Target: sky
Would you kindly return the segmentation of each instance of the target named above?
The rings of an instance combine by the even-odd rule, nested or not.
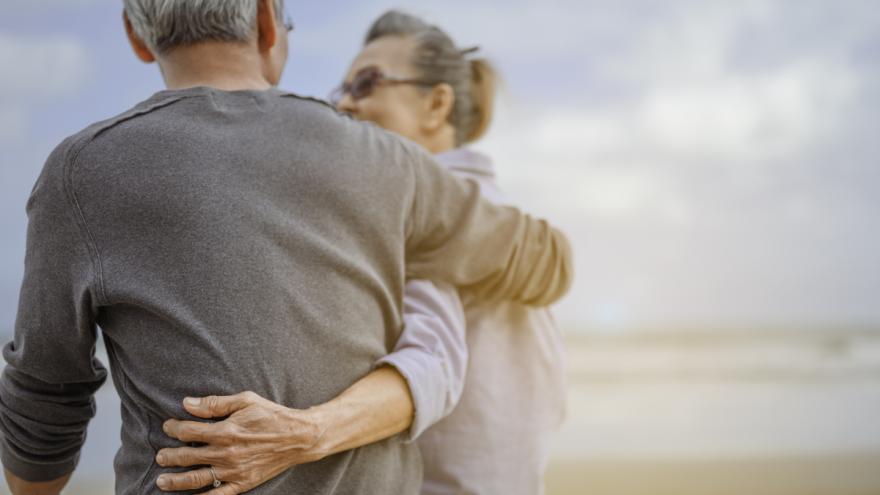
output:
[[[624,332],[642,329],[747,329],[772,327],[817,330],[880,327],[880,138],[880,12],[874,0],[603,0],[526,1],[434,0],[418,2],[357,1],[287,2],[297,29],[291,36],[291,54],[281,88],[323,98],[340,82],[370,22],[389,7],[400,7],[440,24],[463,47],[478,45],[504,76],[494,125],[486,139],[474,145],[494,158],[502,187],[517,204],[565,229],[575,248],[577,278],[571,293],[555,310],[561,325],[572,332]],[[164,87],[157,68],[136,61],[124,39],[119,0],[2,0],[0,10],[0,334],[13,327],[23,266],[27,197],[48,153],[65,137],[96,121],[116,115]]]

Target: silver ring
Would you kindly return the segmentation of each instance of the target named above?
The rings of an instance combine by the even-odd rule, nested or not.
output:
[[[213,466],[209,466],[209,469],[213,479],[213,487],[215,488],[219,488],[222,484],[222,483],[218,478],[216,474]]]

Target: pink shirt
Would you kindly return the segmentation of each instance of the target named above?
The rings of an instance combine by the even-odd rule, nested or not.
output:
[[[394,352],[380,362],[396,366],[408,380],[416,407],[416,418],[409,435],[417,439],[426,468],[422,493],[426,495],[455,494],[481,494],[532,495],[543,493],[543,475],[549,459],[550,438],[565,416],[564,352],[560,333],[549,310],[510,302],[491,303],[473,299],[463,292],[460,301],[451,287],[415,280],[408,285],[405,296],[405,328]],[[437,156],[437,160],[459,177],[475,180],[486,198],[501,205],[506,201],[495,183],[494,170],[488,157],[462,147]],[[462,309],[467,331],[461,325]]]

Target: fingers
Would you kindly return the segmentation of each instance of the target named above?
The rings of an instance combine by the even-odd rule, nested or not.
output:
[[[203,423],[188,421],[172,420],[166,421],[163,425],[163,431],[169,436],[184,442],[189,442],[212,443],[212,440],[223,437],[226,432],[226,425],[219,423]]]
[[[160,450],[157,454],[156,459],[157,464],[164,467],[185,467],[214,464],[218,460],[218,456],[214,449],[207,447],[191,448],[193,447],[181,447],[179,448],[168,448]]]
[[[228,416],[239,410],[243,409],[259,400],[259,396],[252,392],[244,392],[230,396],[211,396],[199,398],[186,398],[183,402],[184,408],[192,415],[204,419],[219,418]]]
[[[214,480],[210,470],[206,468],[181,473],[167,474],[163,474],[159,476],[156,482],[157,486],[163,491],[172,491],[193,490],[212,485]]]
[[[163,474],[158,477],[156,483],[160,490],[168,492],[172,491],[193,490],[211,486],[213,485],[215,479],[211,472],[210,468],[205,468],[181,473]],[[237,495],[243,493],[253,487],[249,487],[237,482],[231,483],[222,481],[225,476],[231,476],[226,472],[216,467],[214,472],[219,480],[223,483],[220,487],[214,489],[206,492],[206,495]]]

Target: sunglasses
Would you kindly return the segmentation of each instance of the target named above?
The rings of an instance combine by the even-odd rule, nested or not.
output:
[[[408,78],[402,78],[385,75],[378,67],[370,66],[358,71],[352,79],[350,83],[344,83],[330,94],[329,100],[336,107],[346,95],[350,95],[352,99],[356,101],[371,95],[375,89],[381,85],[396,84],[410,84],[429,87],[436,84],[424,80]]]

